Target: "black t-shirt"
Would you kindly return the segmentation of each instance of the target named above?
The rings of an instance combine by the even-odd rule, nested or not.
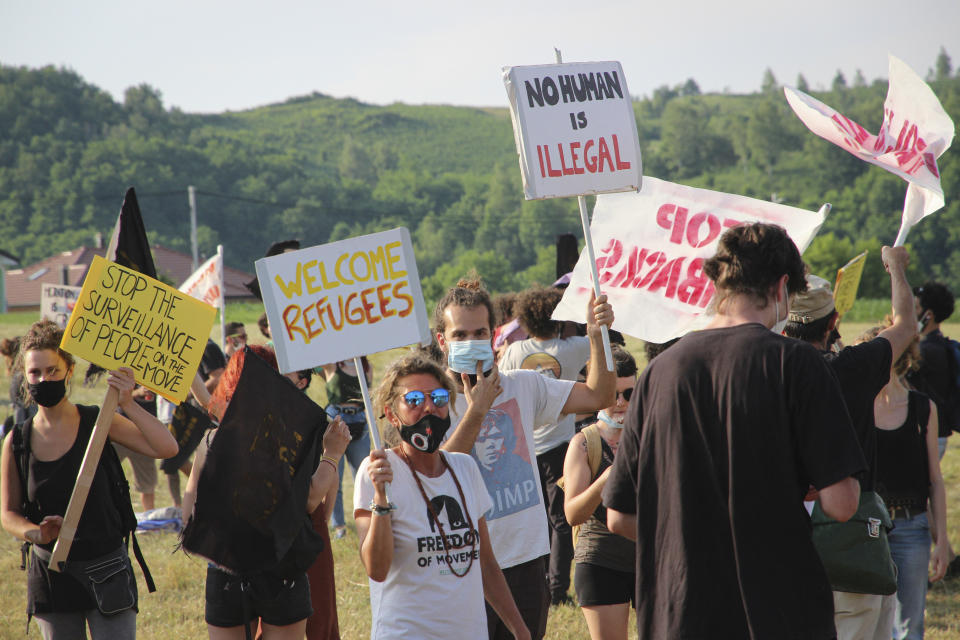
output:
[[[602,492],[606,507],[637,515],[636,603],[639,637],[681,639],[768,638],[780,640],[834,637],[832,591],[812,542],[809,518],[801,501],[809,484],[822,489],[867,468],[835,378],[812,345],[776,335],[758,323],[691,333],[649,364],[636,385],[611,476]]]
[[[950,424],[950,410],[952,399],[953,387],[949,357],[947,339],[939,330],[935,330],[923,337],[920,343],[921,358],[919,368],[914,372],[908,375],[908,380],[915,388],[929,396],[937,404],[939,425],[938,433],[939,437],[946,437],[950,435],[953,425]]]
[[[876,437],[874,414],[874,400],[888,382],[892,361],[892,348],[890,342],[885,338],[878,337],[868,342],[846,347],[838,353],[829,352],[822,355],[837,377],[850,417],[865,457],[870,468],[857,476],[863,491],[873,490],[875,486]]]
[[[217,344],[210,339],[208,339],[199,367],[199,371],[202,378],[206,381],[212,372],[218,369],[226,367],[226,360],[224,354]]]

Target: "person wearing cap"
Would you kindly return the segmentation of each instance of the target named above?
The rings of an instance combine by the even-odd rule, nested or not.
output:
[[[828,281],[813,275],[807,275],[808,289],[793,299],[784,334],[811,344],[820,350],[825,360],[838,379],[848,411],[867,461],[871,465],[876,458],[876,436],[873,407],[876,396],[888,384],[891,366],[907,348],[916,334],[913,297],[905,273],[910,254],[902,247],[882,247],[881,254],[884,266],[890,275],[893,324],[869,341],[840,349],[834,349],[839,339],[837,327],[840,318],[834,306],[833,292]],[[839,640],[871,637],[880,622],[882,595],[858,594],[834,591],[835,623]],[[862,491],[875,491],[876,468],[858,475]]]

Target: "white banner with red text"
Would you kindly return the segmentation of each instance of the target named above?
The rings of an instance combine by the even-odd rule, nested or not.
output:
[[[201,266],[180,286],[179,290],[216,308],[222,309],[224,296],[223,287],[223,261],[221,253],[212,257]]]
[[[596,261],[601,289],[607,295],[615,313],[614,330],[654,343],[663,343],[707,324],[705,312],[714,295],[714,286],[702,270],[703,261],[715,254],[718,241],[723,231],[738,224],[757,221],[777,224],[785,228],[801,252],[808,246],[824,221],[825,214],[740,196],[684,186],[644,176],[642,191],[635,193],[598,195],[590,228],[598,250]],[[571,281],[553,315],[553,319],[583,322],[584,312],[592,290],[589,260],[584,250],[573,272]]]
[[[937,160],[951,144],[954,136],[954,124],[929,86],[901,60],[891,55],[889,59],[889,82],[882,123],[878,135],[873,135],[856,122],[809,95],[785,86],[786,99],[798,117],[813,133],[837,145],[865,161],[883,168],[908,181],[901,228],[896,244],[901,244],[910,228],[923,218],[945,206]]]

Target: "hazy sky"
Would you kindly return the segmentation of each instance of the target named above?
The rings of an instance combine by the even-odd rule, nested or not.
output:
[[[632,95],[649,95],[656,87],[695,78],[703,91],[751,92],[758,89],[765,69],[770,66],[779,82],[793,85],[801,72],[813,88],[828,86],[839,68],[851,83],[858,67],[869,80],[887,75],[887,52],[897,55],[924,77],[942,45],[960,66],[960,0],[769,0],[631,1],[599,0],[526,3],[519,0],[366,2],[231,1],[135,0],[3,0],[0,4],[0,62],[6,65],[66,66],[121,100],[125,88],[146,82],[161,91],[166,105],[192,112],[240,110],[316,91],[378,104],[395,102],[493,106],[507,104],[500,71],[501,66],[552,63],[554,46],[561,49],[565,61],[620,60]]]

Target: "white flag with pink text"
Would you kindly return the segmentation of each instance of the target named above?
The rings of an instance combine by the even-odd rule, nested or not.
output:
[[[889,82],[882,123],[878,135],[871,134],[859,124],[809,95],[785,86],[786,99],[800,120],[815,134],[837,145],[860,158],[894,173],[908,182],[901,227],[895,245],[901,245],[911,227],[921,219],[943,207],[945,203],[937,160],[951,145],[954,134],[954,124],[929,86],[901,60],[891,55],[889,59]]]
[[[714,296],[714,286],[703,271],[703,262],[714,255],[721,235],[729,227],[751,222],[765,222],[783,226],[802,254],[824,222],[826,208],[816,212],[741,196],[685,186],[644,176],[641,192],[598,195],[590,227],[597,250],[596,262],[601,290],[606,294],[615,314],[613,329],[650,342],[662,343],[703,326],[709,321],[707,310]],[[575,267],[570,282],[552,316],[556,320],[569,320],[582,323],[592,290],[588,252],[584,249]]]

